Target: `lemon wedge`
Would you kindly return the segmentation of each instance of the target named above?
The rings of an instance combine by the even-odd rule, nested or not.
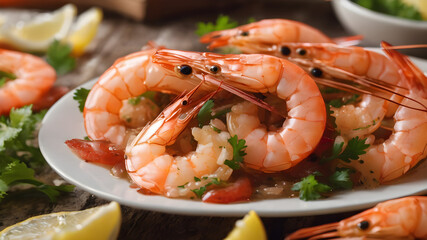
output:
[[[427,20],[427,1],[425,0],[402,0],[407,4],[413,6],[420,11],[421,14],[423,19],[426,20]]]
[[[76,56],[81,56],[84,52],[86,48],[95,36],[97,32],[98,27],[102,19],[103,14],[101,9],[95,7],[90,9],[79,15],[76,21],[72,27],[71,31],[65,41],[72,46],[72,54]]]
[[[76,6],[72,4],[68,4],[55,11],[48,13],[39,14],[26,23],[22,21],[8,26],[5,25],[2,29],[2,33],[9,44],[21,50],[39,52],[46,51],[48,47],[55,39],[60,40],[64,39],[67,36],[72,25],[77,11]]]
[[[266,240],[267,238],[265,230],[261,220],[258,216],[254,211],[250,211],[242,220],[238,220],[236,223],[234,228],[225,239],[226,240]]]
[[[121,221],[120,205],[116,202],[111,202],[110,204],[81,211],[69,212],[62,212],[43,215],[33,217],[4,229],[0,234],[0,239],[21,239],[19,240],[34,239],[65,240],[77,239],[82,240],[97,239],[101,240],[106,239],[116,239],[118,235]]]

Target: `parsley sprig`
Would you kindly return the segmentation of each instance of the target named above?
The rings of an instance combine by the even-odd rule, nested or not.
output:
[[[293,191],[299,191],[299,199],[306,201],[316,200],[324,197],[324,194],[335,190],[346,189],[351,189],[353,186],[353,182],[351,181],[350,174],[356,172],[352,169],[348,168],[337,168],[333,174],[329,176],[328,180],[328,184],[320,183],[316,178],[316,176],[322,176],[319,172],[315,172],[311,174],[306,177],[301,179],[301,181],[294,184],[292,188]]]
[[[225,159],[224,164],[228,166],[234,170],[236,170],[240,168],[240,163],[243,163],[243,158],[246,154],[245,150],[246,146],[246,141],[243,139],[238,139],[237,135],[234,135],[234,136],[228,139],[228,141],[231,145],[233,149],[233,156],[232,160],[226,160]]]
[[[236,21],[231,20],[229,16],[223,15],[219,15],[215,23],[209,22],[206,23],[202,22],[198,22],[197,24],[197,28],[196,33],[198,36],[202,36],[206,34],[211,32],[234,28],[238,26],[238,22]]]
[[[231,111],[231,109],[230,108],[226,108],[213,114],[214,100],[210,99],[212,100],[209,100],[203,105],[198,114],[197,117],[199,123],[199,127],[201,127],[209,123],[210,120],[221,117],[222,116]]]
[[[46,59],[49,64],[56,70],[57,74],[61,75],[69,72],[75,68],[76,64],[76,60],[75,58],[71,56],[72,47],[70,45],[61,43],[57,40],[55,40],[49,47],[46,54]]]
[[[28,184],[33,186],[33,188],[47,195],[51,201],[55,201],[61,192],[71,192],[75,187],[71,185],[58,186],[54,186],[43,183],[35,178],[35,170],[31,167],[36,167],[46,163],[40,151],[41,150],[30,143],[34,141],[35,135],[36,127],[43,117],[45,112],[33,114],[30,106],[26,106],[18,109],[12,109],[8,117],[4,116],[0,117],[0,200],[6,197],[8,192],[16,185],[21,184]]]
[[[352,160],[358,160],[360,155],[364,154],[366,153],[365,149],[367,149],[370,145],[365,143],[367,139],[361,139],[357,136],[349,140],[347,146],[343,151],[344,142],[338,143],[333,144],[332,152],[331,156],[322,158],[320,162],[326,162],[330,161],[334,159],[339,159],[343,161],[348,163]]]
[[[79,108],[80,112],[83,112],[86,100],[90,91],[90,89],[82,88],[77,89],[74,93],[73,98],[73,99],[77,101],[79,105]]]
[[[379,12],[391,15],[409,19],[416,20],[422,20],[422,16],[419,10],[412,6],[407,4],[401,0],[352,0],[356,3],[366,8]]]

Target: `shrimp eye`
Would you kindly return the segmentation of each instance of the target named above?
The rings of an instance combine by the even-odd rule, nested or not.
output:
[[[288,56],[292,53],[291,52],[290,48],[286,46],[282,46],[280,50],[282,55],[287,56]]]
[[[182,106],[183,104],[184,106],[188,104],[188,101],[187,100],[183,100],[182,102]]]
[[[181,74],[186,75],[190,75],[192,72],[192,68],[188,65],[181,65],[177,67],[179,68],[178,69]]]
[[[310,71],[311,75],[315,77],[321,77],[323,73],[323,71],[321,69],[317,68],[312,68]]]
[[[362,230],[364,230],[368,229],[370,224],[369,221],[364,220],[364,221],[359,222],[357,225],[358,228]]]
[[[298,48],[296,51],[299,55],[303,56],[308,52],[306,50],[302,48]]]
[[[213,73],[217,73],[220,69],[220,67],[215,65],[212,66],[208,69]]]
[[[249,36],[249,32],[247,31],[243,31],[243,33],[242,31],[240,35],[243,36]]]

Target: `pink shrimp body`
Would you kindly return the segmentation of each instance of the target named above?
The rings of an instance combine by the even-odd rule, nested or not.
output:
[[[262,42],[266,43],[289,42],[316,42],[333,43],[333,40],[328,37],[318,30],[310,26],[300,22],[283,19],[267,19],[256,22],[237,27],[238,28],[212,32],[205,35],[199,40],[203,43],[210,43],[209,48],[215,48],[229,45],[234,46],[246,42]]]
[[[352,161],[349,165],[355,168],[362,173],[362,181],[365,185],[370,186],[374,185],[395,179],[401,176],[427,156],[427,112],[411,109],[404,106],[413,106],[416,104],[405,97],[402,102],[403,106],[399,106],[394,115],[395,124],[391,136],[382,143],[377,144],[373,144],[367,149],[365,154],[358,156],[362,161]],[[410,88],[409,98],[416,99],[425,106],[427,105],[427,98],[425,98],[427,92],[427,88],[423,87],[419,88],[415,86],[424,86],[423,84],[427,83],[427,77],[406,57],[391,49],[385,49],[390,58],[401,64],[400,67],[406,71],[412,72],[412,79],[405,78]],[[384,47],[390,46],[383,42]]]
[[[84,122],[86,131],[89,137],[94,140],[107,140],[123,148],[127,141],[125,120],[120,118],[120,112],[123,106],[123,100],[138,96],[147,91],[157,91],[178,94],[186,90],[193,88],[201,81],[194,77],[185,78],[185,80],[176,73],[174,69],[167,69],[158,64],[152,62],[152,56],[158,50],[154,49],[134,53],[119,59],[101,76],[95,85],[91,90],[86,101],[84,111]]]
[[[287,59],[303,68],[312,75],[318,83],[329,86],[340,88],[339,84],[335,79],[353,79],[354,82],[360,78],[367,78],[393,85],[403,85],[405,76],[401,72],[397,65],[385,55],[358,47],[346,47],[328,43],[298,43],[278,42],[269,44],[261,42],[245,42],[245,43],[233,45],[245,53],[258,53],[272,55]],[[380,125],[382,119],[386,116],[392,116],[397,109],[397,105],[371,95],[364,94],[361,101],[356,105],[345,105],[339,108],[331,108],[334,114],[338,128],[342,134],[348,138],[357,136],[362,137],[375,131]],[[396,102],[400,102],[402,98],[395,94],[379,92],[377,94],[385,98],[390,99]],[[393,89],[394,91],[402,93],[402,89]],[[313,69],[321,69],[315,72],[316,76],[313,75]]]
[[[215,92],[207,95],[197,100],[192,100],[191,96],[193,95],[196,89],[181,97],[169,106],[151,123],[145,127],[126,149],[125,153],[126,157],[125,164],[129,175],[136,184],[142,188],[158,194],[162,194],[169,197],[196,197],[192,190],[208,185],[214,177],[217,181],[222,180],[227,180],[230,176],[233,170],[224,164],[224,160],[232,158],[232,147],[227,141],[230,136],[226,131],[219,133],[215,132],[211,126],[205,126],[202,128],[193,128],[192,133],[198,143],[197,149],[188,153],[183,156],[174,156],[168,153],[166,147],[173,144],[178,136],[184,129],[192,118],[196,115],[202,106]]]
[[[201,53],[199,60],[186,59],[184,54],[176,51],[159,50],[153,57],[155,61],[164,64],[173,64],[184,59],[187,65],[191,66],[195,75],[200,75],[207,79],[215,79],[231,85],[236,88],[252,92],[271,93],[284,100],[287,108],[287,118],[283,123],[282,127],[276,131],[267,131],[266,128],[256,123],[250,126],[240,122],[238,118],[232,123],[233,127],[228,127],[231,134],[234,130],[239,138],[245,138],[247,145],[247,154],[244,159],[245,164],[252,168],[267,172],[275,172],[290,168],[308,156],[318,144],[324,131],[326,119],[325,106],[320,92],[312,78],[300,68],[289,61],[271,56],[255,54],[251,55],[223,55],[208,53]],[[245,134],[241,134],[235,129],[246,129]]]
[[[42,97],[53,85],[56,79],[56,72],[52,67],[40,58],[26,53],[0,49],[0,71],[11,73],[16,76],[16,79],[6,81],[3,86],[0,86],[0,115],[9,113],[12,108],[17,108],[34,103]]]
[[[307,238],[312,240],[317,239],[346,239],[352,237],[363,237],[363,239],[427,239],[427,197],[423,196],[413,196],[391,200],[380,203],[373,208],[336,223],[332,223],[319,226],[302,229],[295,232],[285,238],[286,240],[303,239]]]

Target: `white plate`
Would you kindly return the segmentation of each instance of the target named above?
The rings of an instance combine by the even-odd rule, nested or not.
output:
[[[111,175],[108,169],[83,161],[74,155],[63,142],[73,138],[83,138],[86,134],[84,128],[82,113],[79,112],[76,101],[72,99],[74,90],[59,100],[48,112],[43,120],[39,136],[40,149],[50,166],[67,181],[91,193],[108,200],[113,200],[130,207],[175,214],[215,216],[242,216],[250,210],[255,210],[260,216],[271,217],[300,216],[324,214],[355,210],[370,207],[381,201],[408,195],[427,193],[427,160],[401,178],[389,185],[384,185],[373,190],[355,190],[337,193],[326,199],[306,202],[296,198],[288,199],[277,199],[235,204],[209,204],[191,200],[171,199],[162,196],[144,195],[129,187],[129,182],[123,179],[116,178]],[[427,68],[427,61],[415,59],[416,64],[426,72]],[[88,89],[96,82],[94,80],[81,86]]]

